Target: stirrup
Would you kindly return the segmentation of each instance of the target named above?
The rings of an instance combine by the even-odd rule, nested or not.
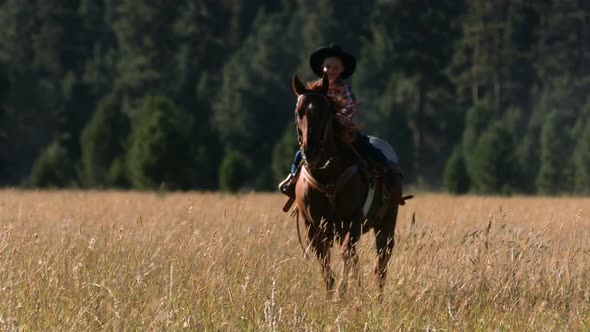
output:
[[[296,175],[290,173],[285,180],[282,181],[279,185],[279,191],[284,194],[288,196],[289,198],[285,204],[282,209],[284,212],[288,212],[295,200]]]
[[[295,177],[296,176],[291,173],[289,173],[289,174],[283,181],[279,183],[278,188],[280,192],[290,197],[294,195]]]

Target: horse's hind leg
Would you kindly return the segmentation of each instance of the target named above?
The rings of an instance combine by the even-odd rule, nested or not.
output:
[[[375,227],[376,244],[377,254],[377,260],[375,268],[375,277],[378,284],[380,297],[382,296],[383,291],[387,274],[387,266],[394,247],[394,235],[398,209],[397,204],[388,208],[388,212],[382,220],[381,220],[379,225]]]
[[[308,237],[311,246],[320,263],[322,273],[325,283],[326,288],[329,297],[334,289],[335,277],[330,265],[330,250],[333,236],[332,229],[323,221],[319,227],[309,224]]]

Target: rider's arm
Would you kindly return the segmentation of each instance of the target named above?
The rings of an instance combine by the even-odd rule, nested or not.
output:
[[[350,84],[344,84],[342,88],[342,98],[344,106],[341,112],[344,115],[350,118],[355,117],[357,110],[357,101],[356,97],[353,92]]]

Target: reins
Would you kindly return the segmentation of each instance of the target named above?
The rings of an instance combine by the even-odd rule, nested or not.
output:
[[[309,260],[310,259],[307,253],[309,246],[306,248],[304,246],[301,238],[299,220],[299,211],[298,209],[294,209],[291,215],[291,216],[296,218],[296,223],[297,233],[300,245],[303,251],[304,255],[305,258]],[[312,241],[315,240],[315,236],[317,236],[317,233],[312,240]],[[310,240],[310,244],[311,246],[311,242]]]
[[[308,171],[307,167],[303,167],[301,171],[301,175],[312,187],[326,195],[332,204],[334,204],[336,195],[353,176],[357,173],[359,169],[359,165],[355,163],[342,172],[334,184],[324,184],[315,179],[312,174]]]

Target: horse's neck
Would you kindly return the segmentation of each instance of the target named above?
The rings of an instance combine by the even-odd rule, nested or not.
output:
[[[308,171],[317,181],[325,183],[331,183],[337,180],[342,173],[349,167],[354,163],[354,158],[350,150],[342,143],[337,143],[337,141],[333,141],[333,146],[330,152],[331,156],[333,159],[327,167],[323,169],[312,169]]]

